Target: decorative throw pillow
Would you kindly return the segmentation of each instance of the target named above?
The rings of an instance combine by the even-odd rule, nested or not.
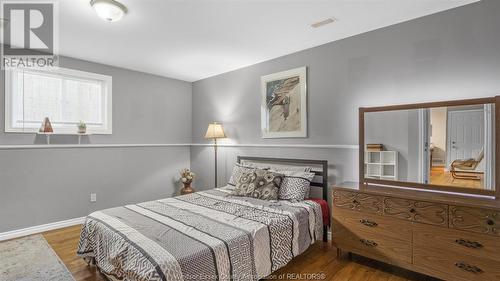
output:
[[[283,172],[284,176],[279,192],[279,200],[292,200],[303,201],[304,199],[309,197],[310,188],[310,184],[313,179],[315,175],[314,173],[304,172],[296,172],[286,171],[288,172]]]
[[[283,174],[273,172],[266,170],[257,169],[252,172],[245,173],[241,176],[232,194],[238,196],[242,196],[251,197],[264,200],[278,200],[279,196],[279,190],[282,183],[283,178]]]
[[[237,163],[234,167],[230,178],[228,184],[229,185],[236,186],[236,185],[239,181],[240,177],[245,173],[247,173],[255,171],[256,168],[245,165],[244,165]]]

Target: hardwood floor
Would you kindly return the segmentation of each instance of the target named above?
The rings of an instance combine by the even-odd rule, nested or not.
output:
[[[430,184],[442,185],[462,187],[475,188],[477,189],[484,188],[484,175],[481,175],[481,180],[458,179],[453,178],[450,172],[446,172],[443,167],[432,167],[430,175]]]
[[[70,227],[43,233],[43,235],[49,244],[64,263],[69,270],[73,275],[76,281],[108,281],[95,267],[89,267],[84,260],[76,256],[76,252],[78,244],[81,226],[73,226],[75,227]]]
[[[295,259],[287,266],[281,269],[265,280],[317,280],[342,281],[430,281],[435,279],[381,263],[361,257],[355,256],[350,260],[345,254],[341,259],[337,259],[336,254],[336,249],[329,243],[318,242],[303,254]],[[107,280],[104,276],[98,272],[94,266],[88,266],[86,262],[76,256],[76,251],[78,243],[80,230],[80,226],[76,226],[43,233],[43,235],[48,242],[61,259],[66,265],[77,281],[96,281]]]

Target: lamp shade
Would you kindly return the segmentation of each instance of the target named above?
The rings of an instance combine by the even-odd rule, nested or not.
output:
[[[214,123],[209,124],[208,128],[206,132],[205,137],[207,139],[211,139],[226,138],[226,136],[222,126],[223,125],[216,122],[212,122]]]

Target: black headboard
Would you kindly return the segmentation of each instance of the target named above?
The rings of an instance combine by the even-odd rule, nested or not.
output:
[[[315,177],[311,183],[311,186],[323,189],[322,190],[322,199],[327,201],[328,193],[328,162],[325,160],[318,160],[296,159],[272,158],[242,156],[238,156],[236,161],[240,164],[242,160],[252,162],[263,163],[267,162],[277,164],[295,165],[302,166],[309,166],[313,169],[311,172],[315,173]],[[326,224],[323,228],[323,241],[327,243],[327,227]]]

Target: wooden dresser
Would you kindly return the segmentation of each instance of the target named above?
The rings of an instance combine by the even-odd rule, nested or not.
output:
[[[500,201],[470,197],[379,186],[360,186],[356,183],[344,183],[333,188],[332,228],[332,241],[339,251],[347,251],[442,279],[456,281],[471,281],[475,280],[488,281],[500,280]]]

